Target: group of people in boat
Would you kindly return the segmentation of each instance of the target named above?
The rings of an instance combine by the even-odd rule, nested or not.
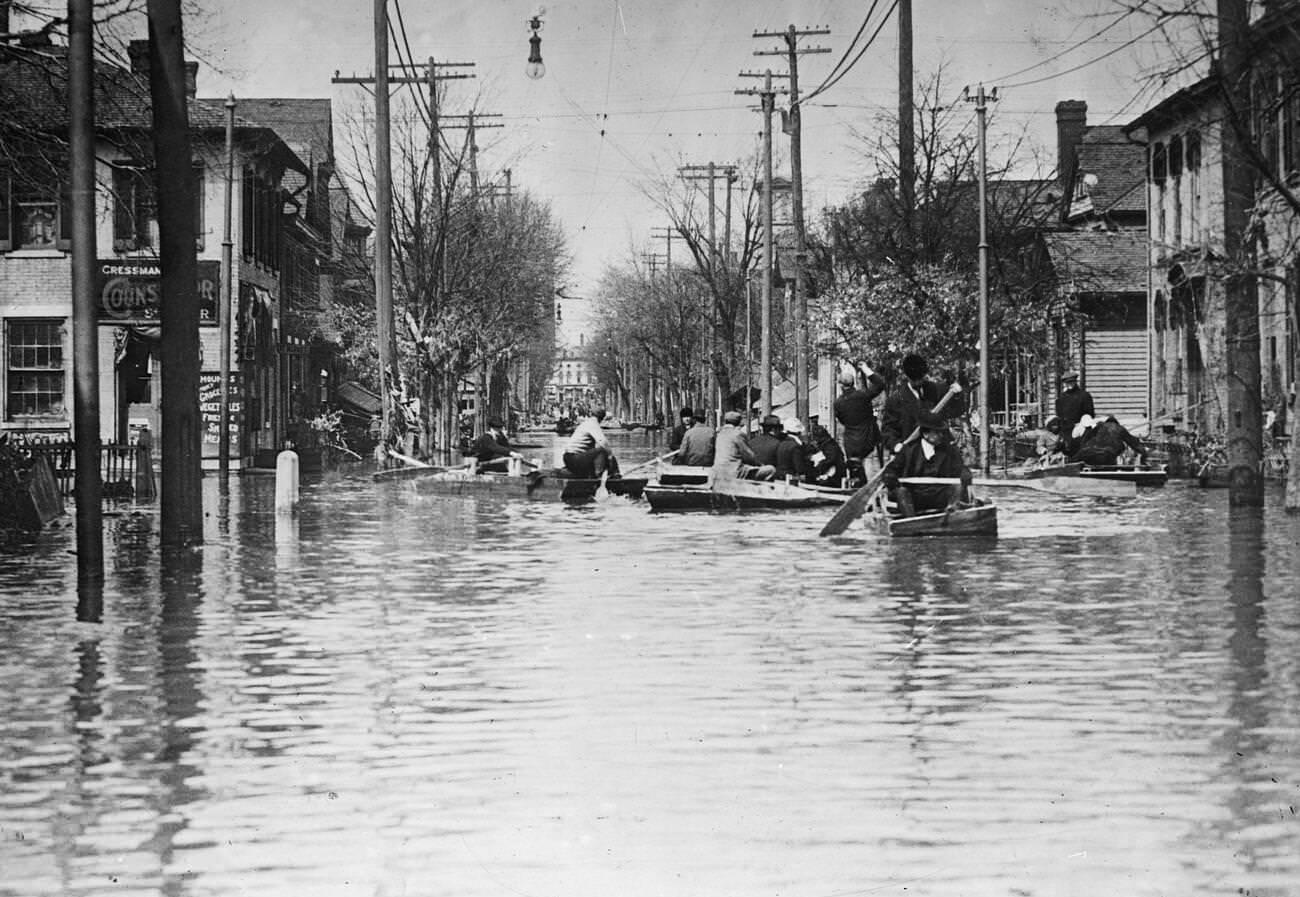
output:
[[[1113,466],[1127,450],[1134,452],[1142,465],[1148,462],[1148,453],[1144,445],[1112,415],[1097,417],[1093,397],[1079,385],[1079,371],[1069,370],[1060,377],[1061,391],[1055,402],[1055,415],[1046,422],[1046,429],[1053,437],[1043,449],[1048,453],[1058,453],[1068,462],[1078,462],[1093,466]]]
[[[744,415],[734,409],[723,414],[722,426],[716,430],[707,424],[705,412],[687,407],[681,410],[679,423],[671,433],[668,446],[677,465],[711,468],[714,479],[794,480],[826,485],[841,485],[847,470],[846,459],[836,440],[814,415],[807,430],[799,419],[793,417],[782,419],[774,415],[766,415],[759,421],[757,433],[746,433],[743,427]]]

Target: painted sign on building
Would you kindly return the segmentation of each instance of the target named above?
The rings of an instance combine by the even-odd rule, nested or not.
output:
[[[126,324],[155,323],[160,320],[161,294],[161,263],[155,259],[99,259],[96,270],[96,284],[98,319],[101,324]],[[205,260],[197,262],[197,291],[201,324],[216,326],[220,289],[220,262]]]
[[[220,439],[220,371],[205,371],[200,373],[199,388],[199,399],[202,422],[202,440],[204,447],[203,457],[217,457],[217,449]],[[231,371],[229,375],[229,425],[231,454],[237,457],[240,451],[240,433],[243,421],[243,405],[239,373]]]

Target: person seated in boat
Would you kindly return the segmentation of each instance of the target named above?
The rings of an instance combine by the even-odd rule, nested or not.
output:
[[[946,420],[932,412],[920,411],[917,424],[921,433],[920,438],[904,445],[893,456],[882,471],[884,485],[891,499],[897,504],[900,516],[915,516],[919,513],[950,510],[968,502],[968,487],[972,480],[971,471],[962,458],[959,447],[953,442]],[[929,477],[959,480],[954,484],[902,484],[899,480],[910,477]]]
[[[738,411],[729,411],[724,414],[724,424],[716,434],[714,459],[712,469],[714,480],[737,479],[772,480],[776,473],[775,465],[761,465],[750,447],[741,426],[743,415]]]
[[[810,471],[806,447],[803,441],[804,429],[802,422],[798,418],[790,417],[783,422],[784,437],[778,448],[776,467],[777,478],[798,481],[803,481]]]
[[[596,479],[607,473],[610,478],[619,476],[618,463],[601,426],[606,414],[605,408],[598,408],[576,425],[562,456],[565,469],[575,477]]]
[[[472,442],[470,453],[476,461],[478,471],[504,471],[508,469],[510,459],[523,457],[512,448],[505,433],[502,418],[493,416],[488,419],[487,430]]]
[[[896,453],[902,449],[903,443],[917,427],[919,412],[924,411],[930,412],[943,397],[947,389],[945,385],[928,378],[929,366],[924,357],[913,353],[904,357],[901,364],[903,380],[886,398],[881,415],[881,443],[890,451]],[[950,419],[958,416],[962,410],[960,401],[951,401],[943,408],[943,416]]]
[[[864,364],[862,369],[855,367],[848,368],[840,374],[841,394],[834,402],[833,409],[836,419],[843,428],[843,443],[851,477],[866,479],[869,464],[873,474],[879,469],[878,447],[880,443],[880,431],[873,405],[874,399],[885,390],[886,385],[882,376]]]
[[[781,418],[770,414],[763,417],[760,422],[760,432],[749,436],[748,443],[757,460],[756,464],[776,467],[778,450],[783,438]]]
[[[674,463],[678,465],[708,467],[712,465],[714,460],[715,442],[716,435],[714,429],[705,423],[705,414],[702,409],[693,413],[692,425],[682,438]]]
[[[1140,464],[1146,465],[1148,458],[1146,447],[1112,415],[1100,421],[1085,413],[1072,432],[1072,445],[1068,460],[1095,466],[1114,466],[1126,449],[1130,449],[1137,454]]]
[[[672,430],[668,443],[669,451],[678,451],[687,431],[694,425],[694,411],[688,406],[682,408],[680,412],[680,421]]]
[[[810,425],[805,446],[807,465],[806,481],[820,485],[839,487],[843,485],[848,472],[847,460],[841,447],[829,431],[818,423],[817,415],[812,415],[810,419]]]

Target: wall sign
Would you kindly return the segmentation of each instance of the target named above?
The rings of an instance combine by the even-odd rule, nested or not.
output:
[[[96,282],[98,317],[100,323],[109,324],[155,323],[160,320],[161,294],[161,266],[157,259],[101,259],[97,261]],[[207,260],[197,261],[197,295],[199,303],[199,318],[202,325],[215,326],[220,290],[220,262]]]

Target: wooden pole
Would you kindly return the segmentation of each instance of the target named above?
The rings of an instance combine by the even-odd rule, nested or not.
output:
[[[385,0],[374,0],[375,105],[376,165],[375,177],[376,211],[374,251],[379,380],[382,408],[380,452],[389,444],[393,420],[393,404],[390,381],[396,375],[395,364],[396,360],[392,289],[391,205],[392,198],[388,60],[388,20]]]
[[[763,392],[762,411],[764,417],[772,413],[771,319],[772,287],[774,252],[772,210],[772,127],[771,118],[774,106],[775,96],[772,86],[772,74],[769,68],[765,73],[764,88],[762,93],[764,177],[763,184],[762,217],[764,248],[764,262],[761,272],[762,281],[760,355],[760,373]]]
[[[93,0],[69,0],[69,91],[73,318],[75,477],[77,560],[79,584],[91,585],[103,582],[102,481],[101,466],[97,307],[94,283],[97,251],[95,224],[95,157],[93,69]]]
[[[218,312],[220,370],[219,395],[220,405],[218,447],[218,466],[219,478],[224,485],[228,480],[230,465],[230,393],[229,384],[231,364],[233,314],[233,241],[232,234],[234,167],[233,137],[236,102],[232,93],[224,104],[227,111],[226,130],[223,240],[221,254],[221,271],[220,296]]]
[[[194,201],[194,177],[188,117],[180,0],[148,0],[150,87],[153,110],[153,134],[161,274],[161,440],[162,460],[160,528],[163,546],[188,546],[202,543],[201,446],[202,425],[198,402],[200,357]]]

